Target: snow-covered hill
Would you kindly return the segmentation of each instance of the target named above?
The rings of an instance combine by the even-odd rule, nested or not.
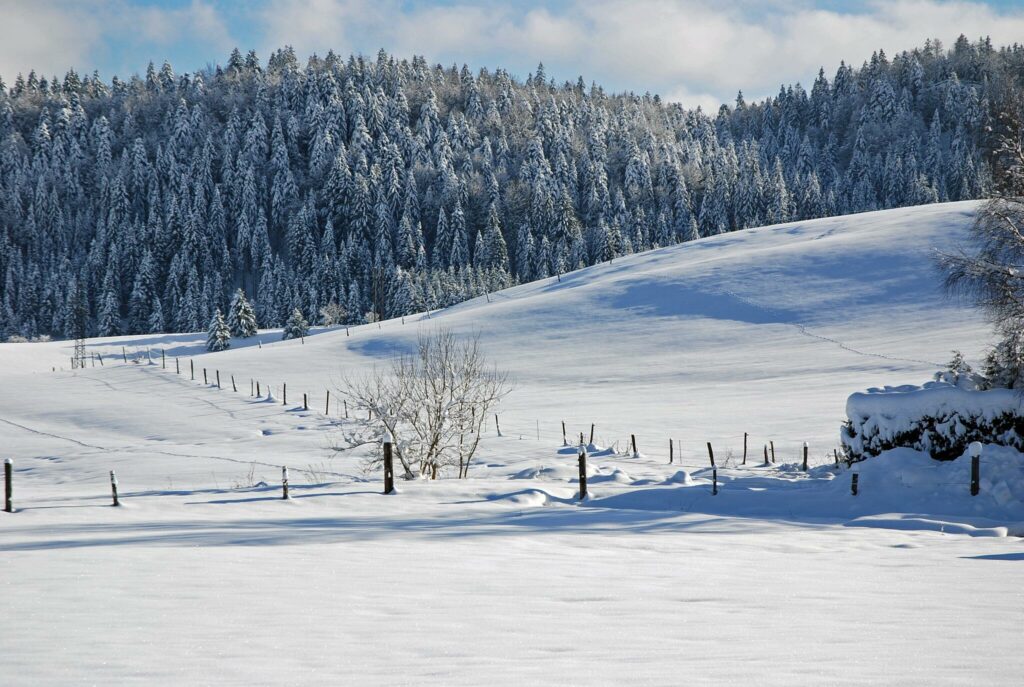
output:
[[[15,458],[17,514],[0,516],[4,608],[20,621],[0,631],[0,652],[19,684],[63,684],[112,676],[117,683],[196,683],[222,676],[229,682],[501,683],[866,682],[941,684],[1012,681],[1023,667],[1012,642],[1022,606],[1007,567],[1024,558],[1014,534],[1024,516],[1013,495],[966,497],[962,464],[935,471],[918,454],[898,453],[891,464],[914,479],[891,484],[881,463],[864,469],[861,495],[848,496],[848,471],[829,468],[848,394],[871,385],[924,382],[954,347],[980,354],[989,332],[976,313],[944,298],[929,255],[962,239],[975,205],[960,202],[746,230],[643,254],[506,291],[425,317],[319,332],[302,341],[282,341],[270,330],[221,354],[203,353],[204,334],[93,340],[88,345],[104,364],[71,373],[68,342],[0,345],[0,426],[4,455]],[[517,387],[499,409],[502,438],[490,424],[470,479],[404,482],[395,497],[380,497],[380,476],[363,471],[360,457],[332,451],[344,423],[334,382],[343,374],[409,349],[420,331],[438,327],[479,334],[490,357],[514,375]],[[562,447],[562,420],[573,437],[596,426],[591,472],[592,501],[576,506],[575,449]],[[706,441],[716,446],[723,492],[710,495]],[[1001,483],[1017,487],[1014,454],[996,452]],[[107,508],[110,469],[118,471],[124,507]],[[292,468],[293,500],[279,499],[280,465]],[[838,660],[839,642],[857,636],[859,661]],[[250,379],[273,389],[276,402],[250,397]],[[811,473],[794,468],[804,440],[811,445]],[[668,465],[668,439],[681,441],[683,464]],[[632,432],[642,456],[615,455]],[[778,464],[762,467],[762,445],[773,441]],[[749,465],[740,466],[744,431],[749,435]],[[799,641],[809,636],[836,638],[837,646]],[[58,669],[49,658],[56,646],[64,653]]]

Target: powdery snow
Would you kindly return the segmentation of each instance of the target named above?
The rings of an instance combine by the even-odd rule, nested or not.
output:
[[[949,684],[1017,684],[1024,664],[1017,649],[1024,524],[1022,456],[1009,448],[984,447],[981,494],[969,496],[969,458],[939,463],[918,452],[900,448],[849,469],[832,465],[845,401],[855,389],[926,380],[953,347],[980,352],[988,330],[975,314],[943,299],[927,255],[958,240],[974,205],[960,202],[749,230],[653,252],[492,295],[418,320],[313,332],[302,344],[268,331],[217,354],[203,354],[204,333],[89,341],[105,362],[76,373],[67,370],[69,343],[0,345],[0,433],[15,464],[15,515],[0,514],[3,684],[519,684]],[[331,451],[346,423],[335,392],[327,409],[325,392],[343,371],[376,364],[411,346],[419,329],[440,325],[480,334],[487,353],[515,375],[518,387],[499,410],[502,437],[491,422],[468,480],[400,481],[395,495],[383,497],[380,474],[364,472],[362,453]],[[562,446],[562,419],[572,444],[597,424],[588,462],[589,499],[580,505],[576,446]],[[715,444],[720,494],[714,497],[704,441]],[[122,508],[110,507],[109,472],[118,474]],[[121,346],[130,357],[149,348],[155,365],[124,363]],[[290,467],[291,500],[279,498],[282,465]],[[774,440],[777,463],[764,466],[762,445]],[[798,467],[804,440],[811,444],[811,470]],[[630,432],[637,434],[639,455],[625,452]],[[747,463],[741,466],[743,432],[750,433]],[[675,439],[676,463],[668,465],[668,438]],[[261,398],[249,396],[250,380],[260,380]],[[850,495],[851,473],[859,474],[859,495]]]

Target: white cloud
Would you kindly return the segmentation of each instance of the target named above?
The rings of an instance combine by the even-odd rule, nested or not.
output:
[[[111,54],[123,55],[127,53],[145,56],[136,64],[121,67],[138,72],[148,59],[158,61],[163,58],[159,51],[184,44],[215,46],[219,53],[226,54],[233,44],[227,27],[214,6],[202,0],[194,0],[188,5],[171,9],[133,4],[127,0],[54,0],[38,2],[6,2],[0,0],[0,74],[10,84],[18,73],[26,74],[32,69],[43,75],[62,75],[72,66],[80,72],[91,72],[101,62],[108,62]]]
[[[340,54],[360,52],[372,55],[382,47],[403,57],[421,53],[434,62],[506,67],[522,77],[542,60],[549,74],[560,80],[582,76],[614,90],[660,93],[665,99],[713,111],[721,101],[731,101],[740,88],[750,100],[776,92],[780,84],[801,81],[807,87],[821,65],[831,77],[841,58],[857,66],[879,47],[891,54],[920,45],[928,37],[939,37],[949,45],[962,32],[972,38],[989,34],[997,45],[1010,44],[1024,36],[1024,7],[999,11],[981,1],[917,0],[865,0],[854,10],[817,9],[813,0],[573,0],[545,7],[536,2],[508,3],[485,0],[264,0],[251,13],[260,45],[238,45],[244,50],[254,46],[264,58],[270,50],[290,43],[301,56],[333,49]],[[239,8],[223,1],[199,0],[169,8],[127,0],[0,0],[0,74],[10,83],[17,72],[63,73],[71,65],[85,73],[101,63],[123,72],[140,70],[146,61],[172,56],[178,70],[193,68],[212,56],[222,60],[235,42],[218,6]]]
[[[937,37],[949,44],[962,32],[971,37],[991,35],[996,44],[1010,44],[1024,35],[1024,9],[998,11],[980,2],[951,2],[944,0],[869,0],[853,11],[819,10],[808,0],[777,0],[759,3],[740,0],[573,0],[557,10],[500,3],[412,3],[395,0],[271,0],[263,11],[266,49],[289,43],[301,54],[326,51],[374,53],[379,46],[400,55],[423,54],[433,61],[529,69],[544,60],[549,74],[572,79],[578,74],[617,90],[660,92],[668,99],[712,109],[723,100],[730,101],[741,88],[750,99],[776,92],[780,84],[799,80],[807,85],[822,65],[831,77],[841,58],[857,66],[879,47],[892,53],[921,45],[926,38]]]
[[[99,22],[87,11],[82,11],[70,5],[49,5],[38,3],[6,3],[0,11],[0,73],[10,85],[19,72],[26,74],[32,69],[47,76],[57,73],[62,75],[72,64],[82,64],[99,40],[100,32]]]

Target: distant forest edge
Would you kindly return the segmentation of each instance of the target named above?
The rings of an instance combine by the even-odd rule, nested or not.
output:
[[[361,322],[446,306],[516,283],[543,278],[626,254],[753,226],[901,206],[984,197],[997,177],[988,133],[1002,108],[1019,99],[1024,70],[1024,46],[995,49],[986,38],[972,44],[962,36],[949,51],[936,40],[890,59],[881,50],[858,69],[842,64],[831,80],[821,71],[808,93],[798,83],[759,103],[736,102],[711,115],[645,95],[609,94],[580,80],[557,85],[539,68],[522,82],[501,70],[431,66],[422,58],[314,56],[303,66],[289,47],[274,52],[266,63],[235,50],[224,67],[177,75],[169,64],[108,83],[70,71],[61,79],[29,74],[0,89],[0,338],[74,335],[76,318],[93,335],[204,330],[240,287],[252,299],[260,327],[280,327],[297,308],[312,322]]]

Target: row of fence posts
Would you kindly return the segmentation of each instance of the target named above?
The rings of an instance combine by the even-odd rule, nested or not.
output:
[[[393,440],[391,434],[386,434],[383,443],[384,494],[393,494],[394,489]],[[971,462],[970,495],[977,496],[980,492],[980,458],[982,451],[982,443],[973,441],[969,447]],[[13,461],[9,458],[4,460],[4,483],[5,487],[4,512],[13,513]],[[578,456],[579,478],[579,501],[587,499],[587,449],[580,445]],[[712,495],[718,495],[717,467],[712,444],[707,441],[707,447],[712,470]],[[118,483],[115,471],[110,470],[110,481],[113,507],[119,506]],[[290,499],[288,466],[282,466],[282,499]],[[851,475],[851,494],[856,497],[859,492],[859,474],[854,471]],[[806,467],[807,444],[804,443],[804,461]]]

